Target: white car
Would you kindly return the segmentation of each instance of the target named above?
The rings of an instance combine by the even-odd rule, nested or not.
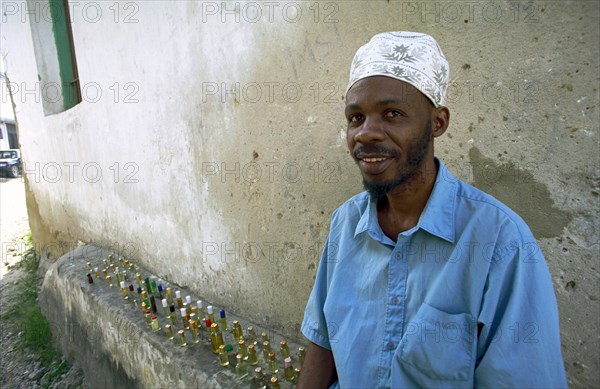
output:
[[[8,150],[0,150],[0,173],[9,175],[14,178],[18,177],[21,172],[21,159],[20,150],[16,149],[12,149]]]

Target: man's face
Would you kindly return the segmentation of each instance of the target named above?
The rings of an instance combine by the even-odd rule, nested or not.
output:
[[[347,141],[350,152],[361,170],[365,187],[368,191],[378,197],[382,196],[394,189],[403,187],[421,174],[421,168],[425,160],[433,158],[432,135],[432,118],[433,104],[420,92],[410,84],[392,78],[381,76],[375,76],[363,79],[354,84],[348,92],[345,113],[348,122]]]

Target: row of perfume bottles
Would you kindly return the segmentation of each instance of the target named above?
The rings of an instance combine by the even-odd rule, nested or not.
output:
[[[271,388],[280,388],[279,376],[281,372],[284,380],[293,384],[297,381],[306,350],[299,346],[297,357],[300,367],[294,368],[289,349],[285,340],[280,341],[280,352],[283,363],[282,371],[276,354],[271,348],[268,333],[261,333],[261,342],[259,342],[253,327],[249,326],[245,337],[241,326],[237,320],[232,321],[232,328],[228,326],[227,318],[224,310],[220,310],[221,329],[215,321],[214,308],[210,305],[203,309],[203,302],[199,300],[192,304],[191,296],[187,296],[183,299],[178,289],[174,295],[171,287],[163,288],[163,281],[152,275],[143,279],[139,273],[135,274],[137,288],[131,283],[127,285],[131,278],[129,272],[135,272],[134,263],[119,257],[120,267],[115,264],[114,256],[109,255],[108,261],[103,259],[102,277],[98,268],[87,262],[90,271],[87,275],[88,283],[93,283],[92,271],[98,280],[104,278],[111,288],[116,282],[121,289],[122,299],[130,301],[137,307],[139,303],[147,324],[156,333],[162,329],[156,302],[158,298],[162,306],[165,323],[163,332],[167,338],[173,340],[176,331],[179,345],[183,347],[188,346],[188,337],[195,344],[200,343],[204,340],[206,344],[210,345],[213,353],[218,354],[219,363],[224,367],[235,366],[236,377],[241,380],[250,379],[248,370],[254,367],[255,373],[253,379],[259,388],[266,388],[268,381]],[[238,348],[233,361],[229,361],[233,349],[232,344],[236,344]],[[199,316],[202,314],[206,330],[200,325]],[[264,373],[268,370],[271,379]],[[259,366],[258,365],[267,366],[266,370]],[[259,348],[263,353],[258,353]]]

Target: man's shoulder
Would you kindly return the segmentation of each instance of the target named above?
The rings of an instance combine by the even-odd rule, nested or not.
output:
[[[461,180],[457,180],[458,184],[457,196],[456,215],[457,219],[471,220],[477,220],[483,223],[488,223],[487,228],[492,226],[499,228],[506,229],[518,234],[521,239],[528,240],[534,239],[528,225],[515,211],[492,195]]]

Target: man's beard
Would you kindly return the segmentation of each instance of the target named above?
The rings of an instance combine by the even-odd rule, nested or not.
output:
[[[425,160],[431,142],[432,126],[432,122],[430,119],[425,128],[422,136],[411,143],[406,150],[406,165],[402,167],[396,172],[396,176],[391,180],[384,182],[368,182],[363,175],[363,183],[364,187],[370,194],[376,198],[384,196],[393,190],[410,182],[420,173],[420,168]],[[401,153],[385,149],[381,147],[376,146],[374,147],[362,147],[356,151],[377,153],[391,156],[400,161]]]

